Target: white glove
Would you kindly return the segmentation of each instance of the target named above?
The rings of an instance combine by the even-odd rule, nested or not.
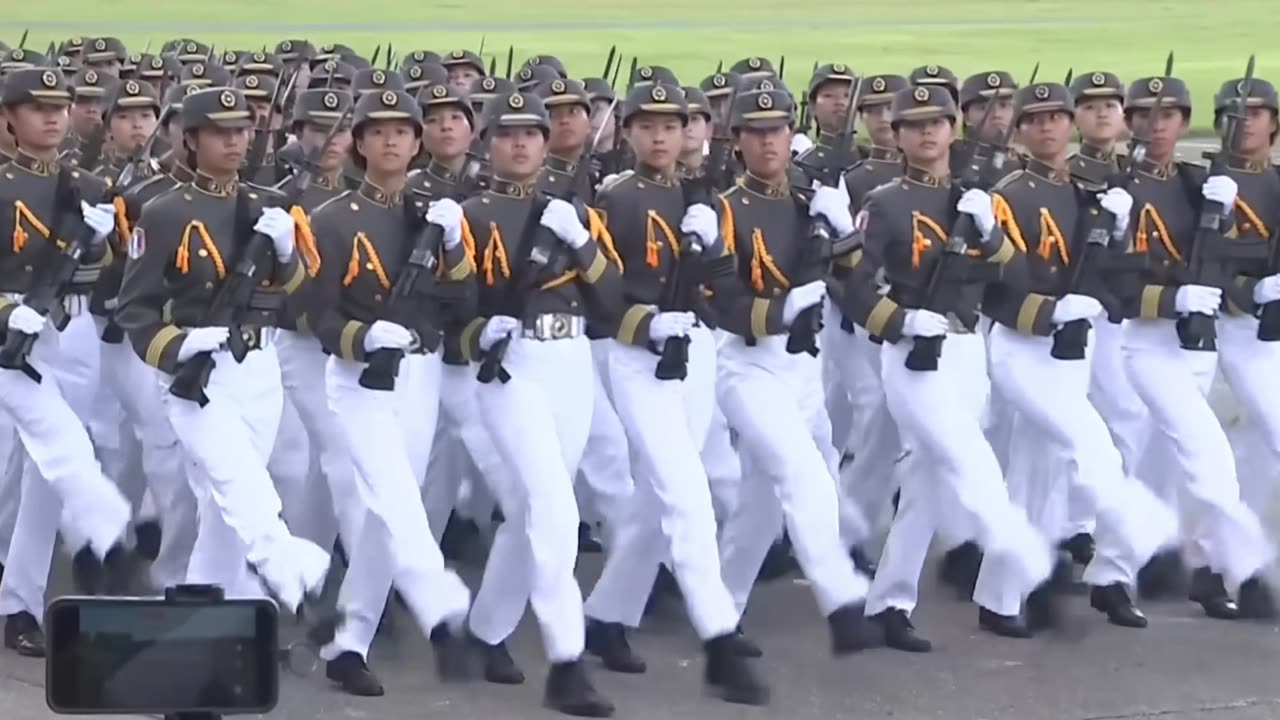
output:
[[[1121,237],[1128,229],[1133,202],[1133,198],[1125,189],[1116,187],[1098,195],[1101,207],[1115,216],[1115,221],[1112,233],[1114,237]]]
[[[959,212],[970,215],[973,219],[984,240],[989,239],[995,225],[995,220],[991,197],[987,192],[977,189],[970,189],[963,194],[956,206]]]
[[[1196,285],[1184,285],[1177,290],[1175,298],[1175,308],[1178,313],[1185,314],[1197,314],[1216,315],[1220,307],[1222,292],[1219,288]]]
[[[46,319],[30,307],[23,305],[18,305],[11,313],[8,320],[8,328],[27,335],[36,335],[45,327]]]
[[[504,338],[512,336],[521,326],[520,321],[513,317],[501,315],[497,315],[488,319],[481,331],[478,341],[481,351],[487,351],[495,344]]]
[[[1093,297],[1076,294],[1068,294],[1057,300],[1051,320],[1054,324],[1061,325],[1074,321],[1094,318],[1100,315],[1103,311],[1101,303]]]
[[[460,205],[454,200],[446,198],[430,202],[425,218],[430,223],[440,226],[444,231],[444,245],[446,249],[453,249],[461,242],[462,234],[463,211]]]
[[[1256,304],[1261,305],[1280,300],[1280,275],[1273,275],[1262,278],[1255,286],[1253,293],[1253,299]]]
[[[617,177],[620,175],[616,173],[610,173],[602,178],[600,182],[596,185],[597,190],[608,185],[617,179]]]
[[[88,226],[93,229],[96,241],[100,241],[106,238],[115,228],[116,211],[113,205],[109,203],[102,203],[92,206],[82,200],[81,205],[83,219]]]
[[[217,351],[225,346],[230,334],[229,328],[223,327],[203,327],[190,330],[178,350],[177,359],[179,363],[185,362],[198,354]]]
[[[549,229],[564,243],[574,249],[579,249],[590,240],[590,232],[583,226],[573,205],[561,199],[552,199],[548,204],[540,219],[540,224]]]
[[[790,150],[792,157],[796,157],[814,147],[814,143],[807,135],[801,134],[795,134],[790,144]]]
[[[706,204],[699,203],[689,206],[681,222],[680,229],[682,233],[691,233],[697,236],[703,249],[714,243],[719,229],[719,221],[714,211]]]
[[[824,281],[818,280],[793,288],[787,295],[784,303],[783,314],[783,322],[789,326],[800,312],[810,307],[820,304],[827,294],[827,287]]]
[[[816,217],[820,215],[826,218],[838,235],[843,236],[852,232],[854,228],[853,218],[849,206],[849,197],[847,193],[838,188],[825,186],[815,183],[816,188],[809,207],[810,215]]]
[[[393,322],[378,320],[371,325],[366,333],[363,344],[366,352],[373,352],[382,349],[409,350],[413,343],[413,334],[406,328]]]
[[[904,318],[903,335],[910,337],[938,337],[946,335],[950,326],[949,322],[945,316],[925,309],[907,310]]]
[[[1237,183],[1229,177],[1219,175],[1209,177],[1202,186],[1201,190],[1204,198],[1221,204],[1226,210],[1230,211],[1234,205],[1238,190]]]
[[[687,336],[696,323],[696,316],[691,312],[658,312],[650,322],[649,331],[650,340],[656,345],[660,345],[671,337]]]
[[[276,207],[264,208],[253,229],[271,238],[277,258],[282,261],[288,261],[292,256],[294,249],[294,241],[295,225],[293,217],[283,209]]]

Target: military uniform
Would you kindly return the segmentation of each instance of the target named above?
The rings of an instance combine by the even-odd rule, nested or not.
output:
[[[210,303],[242,265],[241,252],[261,246],[243,241],[250,228],[241,220],[272,199],[267,191],[239,184],[234,179],[215,179],[197,169],[194,180],[146,203],[131,237],[128,260],[120,291],[117,319],[140,358],[166,375],[184,376],[188,363],[215,362],[202,398],[199,387],[184,391],[163,379],[165,412],[190,462],[190,479],[198,504],[199,526],[186,581],[222,585],[230,596],[261,594],[263,581],[285,606],[293,608],[322,582],[328,566],[327,552],[292,535],[280,518],[281,504],[266,469],[282,402],[278,361],[274,349],[275,318],[286,295],[301,286],[308,274],[303,263],[306,247],[292,248],[293,230],[260,218],[253,232],[273,231],[272,246],[287,242],[288,253],[263,249],[253,264],[253,292],[234,330],[207,326]],[[233,89],[214,89],[189,94],[182,103],[182,124],[188,132],[214,127],[248,128],[252,114],[243,95]],[[240,362],[226,347],[228,332],[237,332],[246,352]],[[175,390],[206,401],[202,404],[173,394]]]
[[[450,83],[461,90],[466,90],[476,78],[486,75],[485,63],[478,54],[470,50],[457,49],[452,51],[439,61],[449,71]],[[558,76],[554,69],[546,67],[550,71]]]
[[[43,642],[38,626],[55,539],[61,531],[65,543],[77,556],[77,565],[119,557],[129,520],[129,504],[102,473],[85,427],[92,405],[92,382],[74,382],[85,366],[97,370],[91,331],[74,342],[62,330],[86,327],[85,297],[97,278],[102,264],[110,262],[110,248],[104,239],[109,230],[90,224],[90,213],[82,210],[82,203],[99,203],[106,184],[88,173],[20,151],[14,160],[0,168],[0,218],[13,236],[0,246],[0,327],[5,327],[5,354],[16,368],[0,369],[0,409],[13,420],[28,461],[22,475],[21,502],[7,561],[9,571],[0,585],[0,614],[7,615],[6,645],[24,654],[43,655]],[[57,290],[57,309],[70,317],[64,328],[50,322],[23,302],[44,283],[60,253],[57,243],[70,242],[91,229],[95,241],[88,244],[69,286]],[[69,106],[72,91],[58,71],[42,68],[17,69],[6,75],[0,103],[7,108],[28,104]],[[22,352],[22,338],[35,336],[29,353]],[[92,212],[101,217],[104,208],[94,207]],[[100,588],[81,587],[91,593]]]
[[[1083,347],[1066,348],[1070,322],[1092,324],[1102,306],[1084,287],[1070,287],[1071,263],[1102,262],[1088,245],[1096,231],[1123,238],[1132,199],[1118,187],[1097,199],[1095,190],[1078,190],[1067,173],[1065,156],[1061,166],[1031,156],[1024,171],[1016,171],[1000,183],[993,193],[994,215],[1009,240],[1026,259],[1029,281],[1026,287],[1001,283],[987,286],[983,311],[997,322],[989,333],[990,374],[994,386],[1017,413],[1017,448],[1005,473],[1012,495],[1021,496],[1032,519],[1051,540],[1061,540],[1057,517],[1044,514],[1056,482],[1035,484],[1033,477],[1018,478],[1015,459],[1021,453],[1065,458],[1072,471],[1053,480],[1066,482],[1097,516],[1099,543],[1085,570],[1084,581],[1092,586],[1091,605],[1116,625],[1145,628],[1146,619],[1130,600],[1128,587],[1136,582],[1137,571],[1160,549],[1172,544],[1177,527],[1173,513],[1133,476],[1125,474],[1123,461],[1101,416],[1088,401],[1089,363]],[[1015,94],[1015,124],[1039,113],[1072,113],[1074,101],[1066,86],[1039,82]],[[979,574],[974,599],[982,608],[1006,617],[1018,615],[1021,603],[1017,587],[1003,582],[988,558]],[[1105,240],[1095,248],[1104,253],[1113,252]],[[1110,214],[1110,208],[1124,214],[1120,217]]]
[[[80,59],[84,66],[114,77],[119,78],[121,68],[128,56],[126,46],[120,39],[112,37],[99,37],[85,42],[80,55]]]
[[[1012,97],[1018,88],[1016,80],[1006,71],[995,71],[968,76],[959,88],[959,106],[962,116],[970,106],[976,103],[985,103]],[[998,132],[990,128],[971,127],[964,121],[963,126],[965,136],[954,141],[951,151],[951,174],[959,180],[981,144],[991,142],[993,133]],[[996,170],[992,176],[981,178],[983,184],[990,186],[1018,167],[1019,157],[1015,150],[1004,148],[1002,158],[990,165]]]
[[[855,80],[852,70],[845,65],[837,63],[820,66],[815,72],[809,82],[807,93],[808,104],[812,107],[817,96],[823,87],[832,84],[843,84],[849,86],[850,104],[853,99]],[[819,132],[815,144],[795,157],[796,163],[804,168],[820,168],[825,166],[841,128],[837,127],[818,127]],[[850,169],[861,157],[860,150],[855,146],[847,159]],[[845,112],[850,112],[853,108],[848,108]]]
[[[572,483],[589,434],[595,385],[587,380],[594,372],[591,350],[583,329],[589,308],[607,318],[620,301],[619,263],[600,217],[592,211],[572,222],[564,205],[537,200],[532,177],[513,182],[496,177],[489,191],[464,203],[463,240],[474,250],[480,287],[480,316],[463,331],[463,346],[468,358],[481,359],[485,371],[504,365],[509,382],[489,381],[476,389],[481,416],[518,486],[494,488],[507,518],[497,530],[483,581],[470,616],[471,633],[488,645],[486,663],[495,667],[506,653],[502,643],[513,633],[525,602],[530,602],[539,620],[552,669],[546,685],[547,704],[566,712],[594,716],[611,716],[614,706],[597,694],[585,675],[582,600],[575,578],[577,512]],[[524,92],[491,102],[486,126],[492,134],[503,126],[535,126],[549,136],[550,121],[540,98]],[[581,245],[563,252],[558,238],[554,250],[532,242],[525,226],[544,227],[531,235],[540,238],[554,226]],[[512,283],[534,283],[530,292],[516,296]],[[493,347],[508,348],[503,359]],[[535,251],[543,266],[529,259]]]

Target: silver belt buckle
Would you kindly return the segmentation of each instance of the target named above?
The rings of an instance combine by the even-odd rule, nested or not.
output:
[[[262,335],[260,329],[250,328],[241,328],[240,332],[241,338],[247,350],[255,350],[261,347],[262,343]]]
[[[578,336],[582,331],[583,322],[581,317],[564,313],[547,313],[536,316],[531,327],[525,329],[524,337],[544,341],[567,339]]]

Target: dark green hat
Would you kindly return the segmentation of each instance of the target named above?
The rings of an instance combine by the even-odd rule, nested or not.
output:
[[[1125,86],[1118,76],[1109,72],[1093,72],[1081,74],[1073,79],[1070,88],[1075,103],[1079,103],[1085,100],[1097,97],[1110,97],[1118,99],[1123,103],[1125,99]]]
[[[730,115],[730,128],[735,131],[746,128],[766,129],[790,126],[796,122],[795,105],[789,92],[776,87],[772,89],[764,89],[739,92],[734,100]]]
[[[1245,105],[1249,107],[1264,107],[1280,113],[1280,105],[1277,101],[1277,92],[1275,86],[1268,81],[1257,78],[1253,78]],[[1215,95],[1215,112],[1225,110],[1232,102],[1244,92],[1244,78],[1237,78],[1224,83]]]
[[[49,60],[44,54],[19,48],[13,48],[0,54],[0,73],[23,68],[40,67],[49,65]]]
[[[207,44],[193,40],[188,39],[180,42],[174,49],[174,53],[179,61],[183,63],[192,63],[199,62],[203,63],[209,60],[211,52],[211,48]]]
[[[185,65],[179,78],[179,84],[192,85],[205,88],[210,87],[225,87],[231,85],[231,74],[226,68],[220,65],[207,63],[200,61]]]
[[[253,114],[243,93],[235,89],[224,87],[197,90],[183,98],[181,117],[184,130],[195,130],[210,127],[231,129],[253,127]]]
[[[470,88],[469,97],[472,104],[482,103],[499,96],[508,96],[518,92],[515,83],[508,79],[499,77],[482,77],[474,80]]]
[[[945,66],[930,64],[915,68],[908,74],[908,81],[911,86],[926,85],[940,85],[946,87],[954,97],[958,96],[960,84],[955,73]]]
[[[555,56],[547,55],[536,55],[529,58],[523,63],[522,67],[534,65],[541,65],[549,67],[556,71],[560,77],[566,79],[569,77],[563,62]]]
[[[331,59],[324,61],[317,66],[313,66],[308,86],[310,88],[317,88],[332,87],[343,88],[350,87],[357,69],[345,62]]]
[[[703,79],[699,86],[709,99],[733,94],[741,83],[742,77],[738,73],[730,72],[726,73],[715,73]]]
[[[403,77],[397,72],[380,69],[369,68],[356,71],[352,84],[352,91],[358,96],[368,92],[380,92],[388,90],[397,91],[406,91],[406,84]]]
[[[807,96],[811,102],[819,88],[829,82],[838,82],[853,85],[855,78],[852,69],[841,63],[821,65],[814,73],[809,82]]]
[[[3,93],[0,97],[0,104],[11,106],[32,103],[55,105],[69,105],[72,100],[72,89],[59,71],[45,67],[15,69],[4,77]]]
[[[161,115],[161,103],[156,89],[148,83],[130,79],[118,83],[109,105],[105,113],[108,117],[114,112],[142,107],[148,107],[155,111],[157,118]]]
[[[269,75],[259,75],[252,74],[239,76],[234,82],[234,87],[242,92],[248,98],[258,100],[269,100],[275,97],[278,84],[276,79]],[[282,98],[276,98],[275,106],[280,107]]]
[[[69,76],[73,75],[81,69],[82,65],[76,57],[61,55],[56,58],[56,63],[58,67],[64,75]],[[3,71],[0,71],[0,76],[3,76]]]
[[[183,105],[186,96],[200,91],[199,86],[187,85],[176,85],[171,87],[166,91],[160,116],[160,122],[166,124],[176,118],[180,119]]]
[[[442,57],[438,53],[428,50],[414,50],[404,56],[401,62],[401,68],[402,72],[410,65],[430,62],[431,63],[440,64]]]
[[[166,57],[148,54],[142,54],[138,57],[132,77],[155,81],[163,80],[171,69],[178,73],[180,65],[172,56],[168,56],[172,64],[166,63]]]
[[[560,79],[559,75],[553,68],[542,65],[530,65],[523,68],[516,74],[515,81],[521,92],[530,91],[544,82]]]
[[[911,83],[904,76],[889,74],[878,74],[864,78],[858,102],[858,109],[862,109],[875,106],[891,104],[894,96],[898,91],[910,87]]]
[[[59,43],[56,53],[60,55],[75,56],[79,56],[83,49],[85,39],[81,36],[74,36]],[[8,49],[7,45],[2,49]]]
[[[351,93],[345,90],[329,89],[313,89],[302,91],[297,97],[293,109],[292,125],[297,125],[303,123],[331,127],[341,119],[353,101]]]
[[[315,47],[308,41],[301,39],[291,39],[282,41],[276,45],[273,54],[284,62],[289,63],[297,61],[309,61],[316,52]]]
[[[467,117],[470,124],[474,126],[475,122],[471,99],[468,94],[447,83],[438,83],[422,88],[417,95],[417,102],[422,106],[425,116],[433,107],[448,106],[453,106],[462,110]]]
[[[738,61],[730,67],[730,71],[744,77],[767,76],[775,76],[776,72],[770,60],[760,57],[749,57]]]
[[[338,43],[339,44],[326,44],[319,47],[311,59],[313,66],[317,63],[322,63],[329,60],[344,60],[357,54],[353,49],[346,45]]]
[[[550,122],[549,115],[543,102],[537,95],[527,92],[519,92],[493,98],[485,105],[485,128],[486,132],[499,127],[538,127],[546,136],[550,131]]]
[[[970,104],[976,101],[1002,97],[1012,97],[1018,88],[1018,84],[1011,74],[1005,71],[992,71],[972,75],[966,78],[960,87],[959,106],[962,111]]]
[[[342,56],[342,61],[350,65],[357,71],[364,69],[368,69],[372,68],[372,63],[366,58],[360,55],[350,55],[348,56]]]
[[[933,119],[943,117],[955,120],[958,114],[956,104],[948,87],[943,84],[926,84],[908,88],[904,88],[895,93],[891,105],[891,122],[896,127],[899,123]]]
[[[88,98],[106,98],[113,92],[118,81],[115,77],[104,74],[90,67],[85,67],[76,73],[70,81],[75,99]]]
[[[590,112],[591,108],[591,99],[581,81],[557,78],[553,80],[542,82],[532,91],[542,99],[549,112],[551,108],[569,105],[578,105]]]
[[[1059,83],[1038,83],[1019,89],[1014,95],[1014,122],[1020,122],[1025,116],[1038,113],[1059,111],[1074,116],[1074,100],[1070,91],[1063,85]]]
[[[486,70],[485,64],[482,58],[476,53],[470,50],[459,49],[455,49],[446,56],[442,57],[440,61],[446,68],[453,66],[469,66],[475,69],[481,74],[485,74]]]
[[[405,90],[414,92],[424,86],[440,83],[448,83],[448,72],[440,63],[429,61],[424,62],[411,64],[403,67],[401,74],[405,80]]]
[[[414,126],[418,135],[421,136],[422,110],[414,98],[404,91],[387,90],[380,92],[370,92],[358,97],[353,114],[353,131],[358,134],[361,128],[368,122],[382,120],[409,120]]]
[[[1126,113],[1136,108],[1152,108],[1159,96],[1162,107],[1176,107],[1190,113],[1192,109],[1191,97],[1185,82],[1178,78],[1170,77],[1146,77],[1137,79],[1130,84],[1125,100]]]
[[[702,90],[698,88],[690,86],[686,86],[681,89],[684,93],[689,115],[697,114],[705,116],[709,122],[713,118],[710,101]]]
[[[678,85],[652,83],[645,86],[633,88],[623,103],[622,118],[624,125],[639,114],[659,114],[677,116],[687,124],[689,109],[682,90]]]
[[[615,92],[610,84],[606,79],[597,77],[589,77],[582,80],[584,86],[592,102],[600,100],[605,100],[612,101],[616,96]]]
[[[285,64],[283,60],[272,53],[267,53],[260,51],[249,51],[240,54],[236,59],[235,64],[240,75],[249,74],[266,74],[278,78],[283,75]]]
[[[773,75],[765,75],[747,78],[743,78],[738,90],[740,92],[748,92],[760,90],[771,90],[780,89],[790,94],[790,91],[782,80]]]
[[[664,66],[656,65],[638,66],[635,72],[631,78],[632,88],[653,84],[664,84],[679,87],[680,81],[673,71]]]
[[[84,43],[81,53],[81,61],[86,64],[90,64],[114,61],[123,62],[128,56],[126,47],[120,39],[113,37],[97,37]]]

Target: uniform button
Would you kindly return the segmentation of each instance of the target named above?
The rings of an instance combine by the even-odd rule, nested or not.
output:
[[[210,289],[210,290],[214,288],[214,283],[210,281],[209,281],[205,283],[205,289]]]
[[[209,254],[207,250],[203,248],[201,248],[198,252],[198,256],[201,257],[208,257]]]
[[[24,267],[24,271],[27,272],[33,272],[33,266],[31,265],[27,265],[25,266]]]
[[[572,307],[578,307],[579,303],[575,300],[571,300],[569,304],[571,308]]]
[[[374,270],[374,264],[370,262],[365,265],[366,269],[371,271]]]
[[[270,281],[268,280],[264,280],[260,283],[262,287],[269,287],[270,285]]]
[[[776,297],[781,295],[782,293],[781,289],[777,288],[773,288],[772,295]]]
[[[359,205],[355,202],[350,203],[350,205],[351,211],[358,211],[359,209]]]
[[[192,195],[188,193],[184,193],[183,195],[184,199],[188,201],[192,201],[193,200],[193,196]]]
[[[745,197],[742,198],[742,203],[745,205],[749,204],[749,198]]]
[[[382,294],[378,293],[373,296],[374,301],[377,302],[382,302],[383,298]]]
[[[668,279],[664,276],[660,276],[658,279],[659,284],[666,284],[667,280]]]
[[[637,181],[636,185],[638,189],[643,189],[646,187],[644,183],[643,182]]]

